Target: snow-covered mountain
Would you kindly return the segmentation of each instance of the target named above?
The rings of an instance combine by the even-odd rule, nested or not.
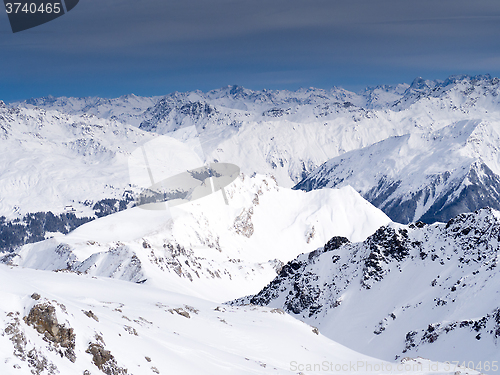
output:
[[[84,97],[80,98],[66,97],[55,97],[51,96],[39,98],[33,98],[20,102],[13,103],[15,106],[19,104],[26,108],[32,109],[35,107],[42,108],[48,111],[56,111],[71,115],[93,115],[100,118],[107,119],[114,119],[127,124],[137,126],[145,119],[143,115],[146,110],[156,104],[162,97],[142,97],[131,94],[122,96],[118,98],[109,99],[96,97]]]
[[[51,210],[55,213],[65,212],[65,206],[72,205],[82,215],[94,214],[90,205],[104,198],[122,198],[126,189],[130,190],[127,161],[130,153],[140,145],[154,138],[154,134],[143,132],[132,126],[123,124],[115,120],[101,119],[91,115],[70,115],[59,112],[40,109],[11,108],[4,105],[0,107],[0,195],[0,215],[10,218],[32,212]]]
[[[295,91],[277,90],[252,91],[235,85],[208,92],[173,93],[164,97],[143,98],[130,95],[115,99],[87,98],[41,98],[0,106],[0,133],[2,149],[17,150],[22,145],[14,144],[18,138],[24,142],[24,153],[10,152],[2,155],[1,179],[17,201],[23,202],[19,209],[22,214],[49,210],[41,207],[40,202],[51,202],[51,206],[62,207],[75,204],[78,210],[86,210],[77,203],[86,200],[98,201],[105,198],[121,199],[127,185],[125,174],[125,156],[144,142],[160,135],[171,135],[173,131],[194,125],[201,141],[207,161],[229,162],[239,166],[245,174],[261,173],[274,175],[281,186],[292,187],[328,160],[393,137],[420,134],[428,134],[461,121],[479,120],[495,129],[498,123],[500,90],[499,79],[487,76],[453,76],[444,81],[425,81],[419,77],[411,85],[383,86],[367,89],[358,94],[339,88],[327,90],[309,88]],[[113,176],[107,186],[97,183],[94,191],[115,190],[111,193],[72,197],[55,189],[49,195],[43,176],[52,176],[45,167],[67,174],[65,182],[78,181],[85,186],[86,181],[100,181],[91,175],[84,179],[79,177],[91,172],[47,160],[47,155],[66,154],[70,145],[74,153],[70,156],[81,160],[80,154],[93,155],[94,171],[106,169],[100,176]],[[30,180],[14,174],[12,163],[29,164]],[[27,205],[26,201],[37,187],[43,194],[37,205]],[[51,136],[62,133],[71,140],[65,145],[54,146],[58,141]],[[0,215],[9,216],[15,203],[9,202]],[[494,147],[485,146],[479,153],[498,153]],[[31,150],[44,150],[35,154],[38,162],[34,164]],[[412,220],[415,215],[405,215],[404,220]],[[13,131],[18,128],[27,128],[18,134]],[[46,131],[38,131],[37,127],[45,127]],[[454,147],[454,142],[450,139],[449,148]],[[11,142],[4,143],[9,134]],[[97,124],[103,130],[95,131]]]
[[[4,256],[2,262],[12,265],[52,271],[64,270],[137,282],[220,302],[257,292],[276,276],[282,265],[302,253],[313,251],[334,235],[346,237],[353,241],[362,241],[381,226],[391,222],[388,217],[361,197],[351,188],[321,190],[307,193],[279,187],[273,178],[261,176],[250,178],[242,176],[226,188],[228,206],[224,202],[221,192],[165,211],[145,210],[137,207],[101,218],[81,226],[67,235],[52,234],[54,238],[24,246]]]
[[[361,193],[368,201],[380,208],[396,222],[405,223],[421,220],[425,222],[446,221],[460,213],[473,211],[486,206],[500,209],[500,122],[471,120],[458,122],[432,132],[418,133],[389,138],[371,146],[343,154],[326,162],[298,184],[295,188],[306,190],[334,187],[351,186]]]
[[[235,305],[252,304],[284,309],[293,316],[318,327],[323,334],[357,351],[388,360],[409,356],[418,356],[443,361],[470,361],[474,363],[497,361],[500,345],[500,273],[497,268],[500,258],[500,212],[490,209],[484,209],[474,213],[462,214],[444,224],[392,224],[382,227],[363,242],[353,243],[343,237],[334,237],[322,248],[308,254],[301,255],[284,266],[279,275],[258,294],[231,302]]]
[[[309,88],[296,91],[276,90],[251,91],[235,85],[208,92],[195,91],[184,93],[173,93],[162,98],[146,98],[127,96],[111,100],[98,98],[51,98],[32,99],[10,105],[17,108],[31,108],[35,105],[46,110],[54,110],[75,115],[90,114],[106,119],[115,119],[151,132],[166,134],[182,126],[196,125],[212,159],[231,161],[241,167],[244,172],[250,174],[255,171],[262,173],[273,172],[281,185],[291,186],[320,164],[347,151],[367,146],[389,137],[429,130],[435,130],[460,120],[496,118],[499,108],[499,80],[488,76],[453,76],[444,81],[425,81],[419,77],[411,85],[381,86],[366,89],[358,94],[339,88],[327,90]]]
[[[42,108],[80,116],[91,114],[103,119],[111,119],[134,125],[149,133],[170,134],[181,127],[195,125],[202,140],[205,153],[210,161],[221,161],[235,163],[246,173],[273,173],[281,185],[291,187],[317,166],[332,157],[349,150],[361,147],[395,134],[403,134],[387,125],[384,118],[378,126],[363,127],[367,134],[361,138],[356,134],[352,134],[352,124],[372,117],[373,111],[364,107],[368,102],[383,103],[387,95],[392,98],[399,89],[389,87],[373,89],[373,97],[368,100],[363,97],[340,88],[330,90],[304,89],[295,92],[285,91],[252,91],[235,85],[206,93],[199,91],[171,94],[160,99],[152,98],[153,105],[141,112],[145,99],[141,98],[141,104],[130,104],[128,98],[113,99],[111,105],[108,100],[97,98],[50,98],[32,99],[19,103],[13,103],[10,107],[27,109]]]
[[[492,208],[458,216],[446,224],[394,224],[384,213],[365,200],[362,195],[395,219],[405,223],[420,218],[432,222],[488,205],[497,208],[500,200],[500,80],[487,76],[453,76],[444,81],[415,80],[411,85],[377,86],[356,94],[340,88],[260,91],[231,86],[208,92],[196,91],[149,98],[130,95],[114,99],[90,98],[42,98],[6,105],[0,101],[0,252],[0,280],[4,286],[0,292],[0,372],[110,374],[177,373],[181,374],[326,373],[339,372],[372,373],[365,364],[379,363],[378,373],[460,374],[475,373],[460,367],[405,357],[424,356],[432,360],[488,363],[491,371],[497,356],[500,337],[498,255],[500,236],[500,214]],[[208,162],[232,163],[241,169],[242,175],[221,192],[161,212],[133,206],[139,193],[167,177],[201,166]],[[402,368],[366,356],[426,366]],[[238,299],[237,304],[253,303],[272,307],[219,305],[224,301]],[[309,192],[289,189],[300,181]],[[320,330],[292,318],[278,307]],[[351,364],[363,363],[365,367],[352,369]]]
[[[432,374],[447,375],[458,369],[464,375],[478,375],[476,371],[421,359],[387,362],[363,355],[334,342],[321,334],[318,330],[291,317],[281,310],[261,307],[231,307],[146,286],[115,280],[79,275],[12,268],[0,264],[0,285],[10,285],[9,290],[0,291],[0,372],[7,375],[14,374],[52,375],[57,374],[111,375],[180,374],[186,375],[253,374],[288,374],[307,373],[330,374],[336,369],[353,369],[356,373],[369,374],[375,366],[380,374],[406,373],[410,371],[423,375]]]

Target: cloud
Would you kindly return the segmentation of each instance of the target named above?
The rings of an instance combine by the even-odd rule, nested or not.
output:
[[[262,82],[267,76],[271,82],[289,84],[288,89],[293,83],[309,86],[343,84],[353,77],[358,81],[363,79],[371,85],[375,79],[411,80],[410,74],[423,75],[447,71],[459,74],[464,67],[490,68],[489,73],[500,74],[500,68],[494,67],[500,45],[500,8],[497,0],[81,0],[77,7],[65,16],[42,26],[13,35],[4,24],[0,25],[0,82],[36,83],[42,88],[44,83],[57,87],[72,82],[76,92],[83,85],[74,75],[76,71],[87,80],[94,79],[99,92],[121,87],[126,90],[132,84],[151,86],[151,81],[163,82],[163,86],[180,90],[191,88],[198,82],[199,88],[214,84]],[[131,84],[124,88],[125,79]]]

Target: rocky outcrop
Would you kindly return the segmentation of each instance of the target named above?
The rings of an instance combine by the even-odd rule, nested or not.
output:
[[[54,348],[69,359],[70,361],[75,362],[76,358],[74,350],[75,348],[75,336],[73,328],[69,328],[64,325],[59,324],[55,313],[56,308],[47,302],[42,303],[38,303],[31,308],[28,315],[22,319],[26,322],[25,323],[33,327],[39,334],[43,335],[45,341],[53,344]]]
[[[284,266],[278,276],[257,294],[229,302],[234,305],[252,304],[279,308],[310,324],[314,323],[326,336],[346,344],[375,356],[384,356],[388,360],[418,353],[432,353],[432,347],[438,345],[440,351],[451,351],[450,342],[459,350],[474,346],[476,341],[481,341],[486,353],[496,353],[500,344],[500,303],[498,299],[500,238],[500,212],[490,209],[484,209],[472,213],[459,215],[445,224],[427,225],[421,222],[408,225],[392,224],[382,227],[362,243],[350,243],[344,238],[333,238],[322,248],[308,254],[301,255]],[[341,334],[349,328],[356,330],[360,336],[352,339]],[[386,353],[381,347],[393,347]],[[400,342],[399,348],[394,348]]]
[[[90,343],[85,353],[92,354],[92,360],[93,364],[97,366],[104,374],[109,375],[124,375],[128,374],[128,370],[118,366],[116,360],[109,350],[106,350],[102,343]]]

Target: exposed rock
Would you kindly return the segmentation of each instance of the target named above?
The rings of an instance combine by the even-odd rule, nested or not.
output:
[[[131,335],[139,336],[138,335],[138,334],[135,328],[134,328],[130,326],[124,326],[124,330],[130,334]]]
[[[116,361],[114,357],[110,351],[106,350],[102,344],[98,343],[90,343],[88,348],[85,352],[92,355],[92,361],[101,371],[107,375],[121,375],[128,374],[128,370],[118,366]]]
[[[58,346],[65,348],[64,354],[71,362],[75,362],[76,358],[74,351],[75,345],[75,336],[73,328],[68,328],[58,323],[55,311],[55,307],[49,303],[45,302],[32,307],[28,315],[23,318],[26,324],[31,326],[36,329],[37,332],[44,335],[44,340],[53,344],[57,350]]]
[[[377,318],[377,323],[370,323],[362,334],[371,342],[380,342],[377,337],[385,337],[390,330],[392,335],[399,334],[402,344],[398,351],[390,354],[386,358],[427,349],[431,345],[448,345],[441,337],[455,331],[467,332],[466,336],[488,345],[498,346],[500,342],[500,309],[497,303],[486,305],[481,315],[473,315],[468,320],[454,321],[452,314],[460,309],[464,302],[479,296],[491,299],[491,295],[484,295],[484,290],[498,280],[498,258],[500,235],[500,213],[488,208],[471,213],[459,215],[447,223],[428,225],[417,223],[408,226],[393,224],[382,227],[363,242],[351,243],[339,237],[332,238],[324,247],[307,254],[303,254],[284,265],[279,275],[258,293],[229,302],[230,305],[256,305],[280,308],[306,322],[317,324],[321,328],[333,321],[340,325],[348,324],[348,318],[352,312],[352,307],[342,301],[348,295],[352,305],[363,304],[357,298],[388,293],[394,306],[386,306],[391,309]],[[386,291],[388,283],[405,285],[422,284],[418,300],[397,290]],[[431,316],[439,316],[436,320],[416,324],[411,317],[413,313],[431,317],[430,309],[434,310]],[[400,328],[392,322],[407,322],[412,330],[394,332]],[[325,331],[331,339],[336,339],[333,332]]]
[[[234,224],[234,228],[237,233],[246,237],[249,238],[253,235],[254,231],[254,227],[252,222],[253,208],[248,209],[250,210],[244,210],[239,216],[235,218]]]
[[[188,312],[181,308],[176,308],[167,310],[173,314],[174,312],[178,314],[187,318],[190,318],[190,314]]]
[[[95,321],[99,322],[99,318],[90,310],[88,311],[83,311],[84,314],[90,318],[94,319]]]
[[[6,315],[12,320],[7,325],[4,331],[6,335],[10,336],[10,340],[13,344],[14,350],[13,354],[22,361],[27,363],[31,369],[31,373],[35,375],[54,375],[59,373],[57,367],[44,356],[40,351],[32,347],[30,350],[29,346],[32,346],[21,327],[19,316],[20,316],[19,312],[15,313],[11,312]],[[14,365],[14,368],[20,369],[19,365]]]

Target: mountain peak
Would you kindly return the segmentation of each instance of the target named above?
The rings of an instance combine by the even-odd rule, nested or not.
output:
[[[436,81],[426,80],[421,77],[418,77],[414,79],[409,88],[409,90],[427,90],[432,88],[436,86],[440,81]]]
[[[500,312],[495,295],[500,275],[497,266],[497,239],[500,233],[499,212],[489,209],[483,209],[475,212],[460,215],[445,224],[425,225],[419,223],[406,226],[392,224],[382,227],[363,242],[353,243],[332,239],[337,245],[332,248],[327,245],[322,249],[300,256],[284,265],[279,275],[256,295],[245,297],[229,303],[236,305],[249,304],[280,308],[303,321],[319,327],[323,334],[347,346],[373,356],[391,360],[406,356],[419,355],[436,360],[436,353],[462,356],[467,355],[470,360],[492,359],[498,356],[497,342],[500,335]],[[472,345],[479,340],[482,345]]]

